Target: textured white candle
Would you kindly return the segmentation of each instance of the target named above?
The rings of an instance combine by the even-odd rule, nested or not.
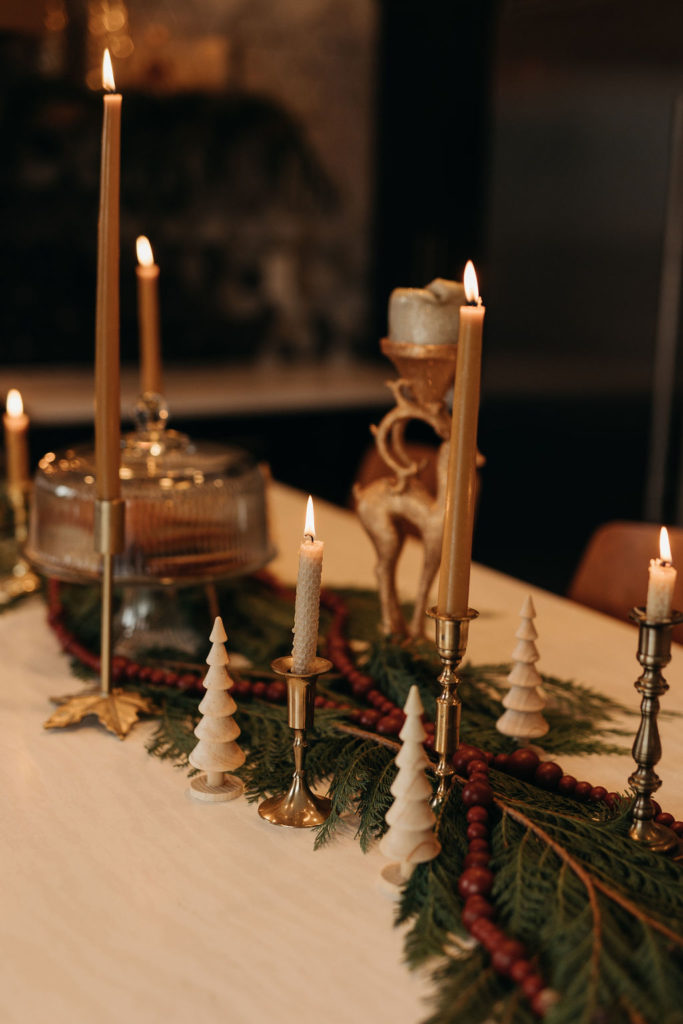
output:
[[[292,664],[291,672],[305,674],[311,670],[317,651],[320,591],[324,542],[315,540],[315,533],[312,498],[308,499],[304,539],[300,547],[293,633]]]
[[[677,577],[677,571],[670,562],[672,558],[667,529],[662,527],[660,533],[660,557],[656,559],[650,559],[649,578],[646,606],[646,618],[650,621],[660,621],[669,619],[672,607],[674,590]]]

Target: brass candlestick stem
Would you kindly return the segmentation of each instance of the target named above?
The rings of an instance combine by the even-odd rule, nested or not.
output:
[[[124,528],[125,506],[121,499],[97,500],[95,503],[94,539],[96,551],[102,554],[101,613],[100,680],[101,694],[111,694],[113,585],[113,556],[124,551]]]
[[[288,724],[294,732],[293,748],[295,769],[290,786],[286,793],[266,799],[257,808],[261,817],[275,824],[298,828],[305,828],[322,824],[330,814],[331,803],[329,799],[315,795],[311,790],[306,779],[305,756],[307,745],[306,734],[313,726],[317,677],[332,669],[332,663],[325,658],[316,658],[309,673],[292,674],[292,656],[287,656],[275,660],[272,664],[272,670],[285,679],[287,684]]]
[[[59,728],[74,725],[92,715],[110,731],[123,740],[142,713],[152,714],[158,711],[150,698],[134,692],[112,687],[112,616],[113,566],[114,556],[124,550],[124,529],[125,505],[121,499],[96,499],[95,504],[94,527],[95,550],[102,555],[101,604],[100,685],[77,694],[51,698],[58,705],[57,709],[44,724],[45,728]]]
[[[450,786],[454,769],[450,761],[459,743],[459,729],[462,703],[457,692],[460,680],[456,671],[466,651],[469,623],[479,615],[475,609],[468,609],[466,616],[458,617],[441,614],[435,607],[427,610],[427,615],[435,621],[437,649],[443,668],[438,680],[443,689],[436,701],[435,736],[435,747],[439,760],[434,770],[438,780],[438,786],[433,803],[436,807],[444,800]]]
[[[677,836],[667,827],[654,821],[655,810],[651,796],[662,784],[653,767],[661,759],[661,743],[658,730],[659,699],[669,688],[661,671],[671,658],[672,628],[683,620],[683,613],[673,610],[667,620],[654,622],[647,619],[645,609],[637,606],[631,613],[631,618],[639,624],[638,660],[643,667],[643,673],[634,685],[641,696],[641,722],[631,751],[638,767],[628,780],[636,795],[629,832],[631,838],[646,845],[654,852],[672,852],[679,844]]]

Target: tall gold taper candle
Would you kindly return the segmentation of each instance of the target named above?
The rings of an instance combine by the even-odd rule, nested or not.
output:
[[[95,417],[96,497],[105,500],[117,499],[120,495],[120,380],[119,357],[119,210],[121,95],[114,92],[115,86],[110,56],[106,49],[103,60],[103,86],[105,90],[101,161],[97,275],[96,326]]]
[[[162,393],[161,357],[160,352],[160,323],[158,290],[159,268],[155,261],[149,240],[144,236],[139,236],[136,241],[136,249],[138,265],[136,269],[140,359],[140,380],[142,393],[149,392]]]
[[[472,263],[468,260],[464,275],[465,294],[470,305],[460,307],[460,316],[446,500],[437,610],[442,615],[461,617],[467,615],[475,499],[477,434],[480,388],[482,337],[485,308],[481,303],[475,270]]]
[[[6,457],[6,476],[8,491],[12,501],[21,500],[28,483],[29,475],[29,465],[27,437],[28,433],[29,419],[23,409],[23,404],[20,392],[12,387],[7,394],[6,409],[3,417]]]

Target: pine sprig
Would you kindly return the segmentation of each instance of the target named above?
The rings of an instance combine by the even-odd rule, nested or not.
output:
[[[615,722],[619,717],[632,712],[617,702],[576,683],[542,675],[544,685],[549,701],[543,712],[550,725],[550,731],[543,739],[543,744],[548,753],[626,753],[628,748],[615,741],[631,734]],[[371,646],[368,671],[391,700],[401,706],[405,703],[410,686],[416,683],[426,713],[433,718],[437,691],[436,680],[442,668],[432,646],[422,641],[400,646],[384,638]],[[501,712],[501,700],[508,687],[504,680],[511,666],[498,664],[472,666],[467,663],[459,669],[461,681],[458,691],[467,713],[463,715],[461,740],[495,752],[507,753],[515,749],[514,741],[498,732],[494,725]]]
[[[337,752],[336,766],[329,792],[332,803],[331,813],[327,820],[318,830],[315,842],[316,849],[328,842],[344,817],[354,813],[358,818],[356,836],[360,841],[362,849],[366,850],[372,839],[382,834],[385,828],[384,819],[392,799],[389,789],[395,775],[392,752],[371,739],[352,737],[345,738],[344,744]]]

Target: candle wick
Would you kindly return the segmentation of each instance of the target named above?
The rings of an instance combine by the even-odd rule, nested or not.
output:
[[[304,540],[309,543],[313,543],[315,540],[315,538],[313,534],[305,533],[304,536]]]

